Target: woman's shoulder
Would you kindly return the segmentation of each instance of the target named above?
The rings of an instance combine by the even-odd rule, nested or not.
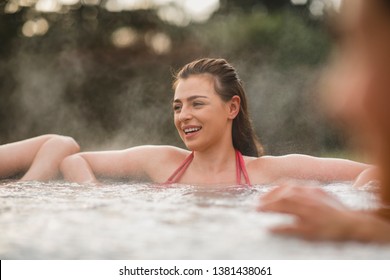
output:
[[[185,156],[190,154],[191,152],[187,150],[178,147],[167,145],[143,145],[145,146],[138,146],[145,151],[149,151],[150,153],[154,153],[169,156]]]
[[[266,165],[273,164],[278,164],[276,165],[283,164],[289,164],[293,163],[297,161],[308,159],[314,157],[310,156],[301,154],[286,154],[288,155],[272,156],[270,155],[258,157],[245,157],[245,159],[248,164],[256,166],[261,165],[268,164]]]
[[[244,158],[245,162],[248,167],[258,167],[262,166],[266,164],[270,164],[280,162],[282,158],[281,156],[273,156],[266,155],[258,157],[254,157],[244,156]]]
[[[164,161],[165,162],[174,162],[179,160],[183,160],[184,158],[190,154],[190,151],[180,148],[174,146],[164,145],[142,145],[144,146],[139,146],[127,149],[126,152],[130,154],[136,154],[140,155],[145,158],[152,159],[156,162]]]
[[[286,167],[296,164],[296,160],[299,155],[292,155],[274,156],[268,156],[254,157],[245,157],[245,161],[247,169],[250,175],[252,181],[256,184],[267,184],[276,180],[284,176],[283,174],[286,172]]]
[[[191,152],[187,150],[172,146],[147,145],[149,146],[141,146],[129,149],[133,154],[136,149],[137,156],[143,167],[143,171],[152,181],[157,182],[164,182],[169,176],[185,159]]]

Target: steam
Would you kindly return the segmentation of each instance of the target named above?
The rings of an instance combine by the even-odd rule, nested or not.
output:
[[[287,68],[288,69],[278,69],[274,66],[270,65],[252,66],[249,76],[245,72],[246,80],[246,86],[251,113],[255,128],[260,138],[265,146],[265,152],[275,154],[282,154],[294,152],[305,153],[310,153],[317,152],[319,147],[323,146],[323,139],[324,121],[323,114],[317,110],[322,108],[315,103],[319,100],[316,94],[317,79],[321,74],[320,68],[311,66]]]
[[[144,144],[161,144],[182,145],[174,129],[170,101],[172,97],[169,65],[166,66],[166,79],[155,78],[152,73],[133,73],[126,77],[118,77],[118,87],[104,93],[107,96],[98,103],[98,111],[91,110],[92,100],[87,99],[80,101],[81,96],[74,95],[79,87],[86,83],[86,79],[96,67],[92,56],[83,56],[74,51],[64,50],[58,55],[48,55],[40,53],[27,52],[25,48],[20,48],[9,62],[10,73],[18,83],[12,94],[17,107],[17,118],[13,120],[14,128],[9,142],[46,133],[56,133],[72,136],[79,142],[84,150],[121,149]],[[280,154],[291,152],[313,152],[323,144],[321,118],[313,105],[315,82],[320,73],[317,67],[294,67],[287,69],[280,69],[270,65],[254,65],[246,61],[232,60],[245,83],[252,119],[257,132],[265,147],[267,153]],[[101,120],[97,118],[99,114],[105,114]],[[87,88],[100,86],[86,84]]]
[[[287,23],[290,29],[285,31],[277,18],[271,18],[268,25],[264,14],[260,11],[251,16],[248,23],[245,17],[237,24],[235,17],[214,19],[212,26],[206,25],[191,34],[181,43],[176,41],[174,34],[162,29],[142,31],[120,22],[111,28],[104,29],[108,36],[92,34],[87,43],[79,38],[81,33],[75,26],[74,15],[70,14],[49,29],[45,36],[23,37],[16,39],[19,44],[0,67],[14,82],[13,86],[4,86],[0,84],[2,97],[6,91],[12,102],[6,115],[13,116],[12,129],[8,128],[0,134],[1,143],[16,141],[42,134],[53,133],[72,136],[84,150],[120,149],[145,144],[183,145],[174,127],[170,102],[172,98],[171,81],[171,70],[200,57],[225,57],[235,66],[244,82],[248,96],[250,111],[255,128],[268,154],[281,154],[294,152],[313,153],[318,152],[323,148],[325,131],[323,121],[314,90],[321,66],[317,63],[295,62],[304,54],[317,52],[301,50],[305,45],[299,43],[311,36],[308,30],[301,30],[302,23],[291,17]],[[258,41],[257,46],[283,47],[293,42],[293,51],[289,50],[290,65],[284,66],[272,59],[262,59],[263,50],[254,50],[249,41],[256,38],[247,34],[239,40],[243,27],[255,25],[275,26],[281,44]],[[93,40],[108,37],[112,44],[103,41],[103,48]],[[261,29],[252,31],[258,37],[268,35]],[[311,39],[310,45],[324,45],[322,40]],[[252,48],[245,52],[240,51],[245,47]],[[61,30],[57,25],[70,27]],[[193,29],[186,29],[179,37]],[[62,31],[67,31],[66,36],[62,36]],[[89,43],[93,45],[93,49],[88,48]],[[53,30],[60,32],[52,35]],[[295,56],[294,50],[300,55]],[[30,30],[37,31],[35,27]]]
[[[75,108],[66,103],[65,98],[65,92],[70,83],[75,84],[82,82],[84,76],[83,67],[80,62],[72,61],[72,65],[67,65],[64,70],[61,65],[61,55],[58,59],[39,53],[30,53],[21,48],[18,52],[14,54],[13,59],[9,61],[9,67],[10,75],[17,81],[16,87],[12,93],[16,104],[17,117],[14,121],[14,127],[12,134],[14,138],[22,138],[36,134],[69,132],[76,130],[81,130],[87,127],[87,123],[82,118],[78,118],[79,114]]]
[[[118,82],[118,86],[111,91],[103,92],[106,96],[97,102],[92,99],[97,99],[96,95],[88,99],[85,95],[81,96],[74,95],[80,92],[80,88],[99,87],[99,85],[92,85],[87,83],[86,79],[96,71],[96,64],[93,56],[84,56],[78,52],[67,49],[62,50],[59,54],[46,54],[42,52],[30,52],[26,46],[21,46],[7,63],[6,69],[16,82],[16,87],[8,93],[13,96],[15,107],[9,109],[16,111],[11,136],[7,138],[3,133],[1,143],[9,142],[27,138],[46,133],[54,133],[72,136],[81,144],[84,150],[105,149],[121,149],[143,144],[162,144],[167,138],[167,124],[171,128],[174,135],[169,99],[171,99],[169,72],[168,66],[166,84],[162,85],[151,75],[134,74],[127,77],[114,77]],[[103,76],[104,72],[97,75]],[[156,99],[156,95],[162,98]],[[156,90],[161,93],[155,94]]]

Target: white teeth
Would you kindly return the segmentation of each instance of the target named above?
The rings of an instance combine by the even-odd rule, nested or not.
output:
[[[184,128],[184,132],[187,133],[185,134],[198,131],[202,128],[187,128],[185,130]]]

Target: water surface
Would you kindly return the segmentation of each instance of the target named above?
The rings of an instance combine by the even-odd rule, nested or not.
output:
[[[290,217],[284,215],[259,213],[255,211],[259,197],[270,190],[270,186],[240,187],[220,187],[210,188],[181,185],[166,187],[137,183],[109,183],[99,186],[72,184],[58,181],[49,183],[2,181],[0,185],[0,259],[390,259],[390,246],[350,242],[342,243],[328,242],[312,243],[293,238],[280,237],[270,234],[267,230],[270,226],[289,221]],[[322,187],[326,190],[333,193],[349,206],[358,209],[371,208],[375,203],[374,195],[366,190],[357,190],[346,184],[330,184]]]

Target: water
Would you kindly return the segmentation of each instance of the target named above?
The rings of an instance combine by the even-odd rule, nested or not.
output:
[[[284,215],[259,213],[255,211],[259,197],[270,190],[269,186],[211,188],[177,185],[169,188],[137,183],[108,183],[100,187],[59,182],[44,183],[3,181],[0,185],[0,259],[390,259],[390,246],[349,242],[345,243],[324,242],[316,243],[272,235],[267,230],[270,226],[292,219]],[[359,209],[372,207],[375,203],[374,195],[364,190],[357,190],[346,184],[333,184],[322,187],[338,196],[349,206]]]

